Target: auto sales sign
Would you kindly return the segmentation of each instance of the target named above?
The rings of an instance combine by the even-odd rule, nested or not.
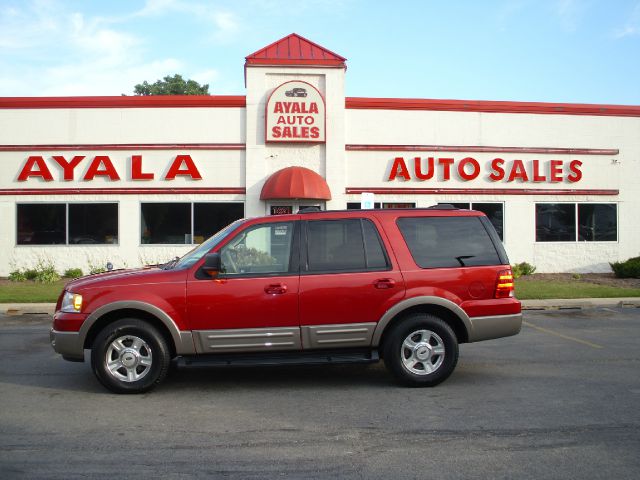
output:
[[[278,86],[272,93],[267,102],[265,115],[266,127],[266,142],[292,142],[325,143],[325,103],[321,94],[314,86],[302,81],[289,81]]]

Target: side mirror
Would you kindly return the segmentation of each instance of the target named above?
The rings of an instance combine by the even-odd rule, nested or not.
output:
[[[211,278],[215,278],[219,274],[221,270],[221,258],[219,253],[215,252],[206,255],[204,263],[201,268],[202,271]]]

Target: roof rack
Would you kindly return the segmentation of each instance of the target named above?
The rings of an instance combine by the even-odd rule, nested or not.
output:
[[[436,210],[458,210],[458,208],[451,204],[446,204],[442,203],[444,204],[438,204],[427,207],[427,209]]]
[[[298,214],[309,213],[314,213],[323,211],[320,208],[316,206],[309,206],[307,207],[300,208],[298,211]]]

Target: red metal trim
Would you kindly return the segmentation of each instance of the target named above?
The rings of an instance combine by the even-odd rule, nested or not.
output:
[[[89,194],[93,195],[100,194],[118,194],[122,195],[145,194],[246,194],[246,189],[242,187],[194,188],[187,187],[183,188],[52,188],[0,189],[0,195],[59,195],[82,194]]]
[[[457,146],[435,145],[379,145],[357,144],[349,144],[344,146],[346,151],[401,151],[424,152],[466,152],[497,153],[522,153],[555,154],[590,155],[615,155],[619,154],[619,149],[601,149],[579,148],[537,147],[510,147],[488,146]]]
[[[246,144],[211,144],[199,143],[197,144],[95,144],[43,145],[0,145],[0,151],[77,151],[88,150],[92,151],[99,150],[103,151],[108,150],[116,151],[127,150],[132,150],[136,151],[143,150],[246,150]]]
[[[347,187],[344,193],[351,194],[360,194],[366,192],[383,195],[388,194],[396,195],[401,194],[419,195],[454,194],[477,195],[596,195],[600,196],[619,195],[619,190],[615,189],[608,190],[604,189],[546,189],[524,188],[498,188],[494,189],[484,188],[377,188],[355,187]]]
[[[0,109],[26,109],[81,108],[166,108],[191,107],[246,108],[246,96],[191,96],[187,95],[175,96],[168,96],[158,95],[156,96],[98,96],[76,97],[0,97]]]
[[[323,59],[279,59],[266,58],[262,59],[248,59],[245,65],[256,66],[280,66],[284,65],[293,66],[318,66],[327,67],[346,68],[344,62],[339,60]]]
[[[346,97],[345,102],[346,109],[415,110],[483,112],[506,113],[551,114],[572,115],[619,116],[640,117],[640,106],[634,106],[599,104],[544,103],[534,102],[489,101],[465,100],[412,99],[384,98],[372,98]]]

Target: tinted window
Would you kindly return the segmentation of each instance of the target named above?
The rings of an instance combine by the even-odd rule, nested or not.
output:
[[[617,241],[617,208],[616,204],[578,204],[578,240],[583,241]]]
[[[66,243],[66,204],[17,204],[17,245],[41,245],[62,244]]]
[[[383,269],[388,267],[389,265],[380,237],[375,227],[371,221],[367,220],[363,220],[362,222],[364,237],[365,248],[367,268],[372,269]]]
[[[497,252],[490,237],[478,217],[431,217],[409,218],[398,218],[398,225],[416,263],[422,268],[434,268],[467,266],[496,265],[501,263]]]
[[[69,204],[69,244],[113,244],[118,243],[118,205],[114,203],[96,204]]]
[[[503,240],[503,203],[472,203],[472,209],[485,213],[495,229],[500,239]]]
[[[194,234],[193,243],[199,244],[212,235],[236,220],[244,217],[244,205],[241,203],[195,203],[193,206],[194,226]]]
[[[346,219],[342,220],[332,220],[312,221],[307,223],[307,246],[308,264],[307,271],[313,272],[378,270],[387,268],[388,262],[376,229],[370,221],[358,219]]]
[[[536,241],[540,242],[555,241],[576,241],[576,228],[575,230],[576,221],[575,204],[536,204]]]
[[[146,244],[192,244],[191,231],[191,204],[187,203],[141,203],[141,228],[142,236],[141,243]]]
[[[229,275],[248,274],[264,274],[285,273],[289,271],[294,231],[294,224],[290,222],[282,222],[280,223],[272,223],[251,227],[241,232],[226,245],[220,251],[224,272]]]

